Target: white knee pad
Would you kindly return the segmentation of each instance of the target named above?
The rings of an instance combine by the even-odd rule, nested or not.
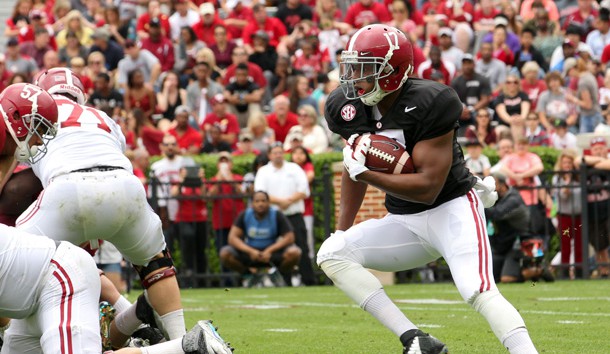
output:
[[[502,342],[508,333],[520,327],[525,328],[525,324],[522,318],[518,312],[500,293],[497,289],[487,291],[474,296],[467,301],[470,305],[486,319],[497,338]]]
[[[362,308],[367,299],[375,292],[382,288],[382,286],[378,279],[367,270],[359,264],[350,261],[338,259],[330,259],[319,263],[321,268],[329,278],[333,281],[335,285],[345,293]]]

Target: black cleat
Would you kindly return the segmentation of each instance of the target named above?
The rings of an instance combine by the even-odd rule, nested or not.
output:
[[[403,354],[444,354],[448,353],[447,347],[440,341],[434,337],[417,329],[406,331],[401,337],[401,341],[403,344]]]
[[[154,345],[165,341],[166,340],[162,332],[158,328],[154,328],[149,326],[143,326],[134,332],[131,336],[133,338],[139,338],[148,341],[149,345]]]
[[[154,315],[154,311],[152,307],[148,302],[146,298],[144,292],[137,298],[136,311],[136,317],[145,324],[147,324],[154,328],[159,328]]]

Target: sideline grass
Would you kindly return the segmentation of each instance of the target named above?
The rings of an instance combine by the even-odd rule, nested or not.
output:
[[[299,288],[182,290],[187,324],[190,328],[198,319],[213,319],[223,337],[233,344],[236,354],[277,353],[402,353],[398,339],[374,319],[356,306],[334,286]],[[610,281],[564,281],[551,283],[500,285],[500,291],[522,314],[540,353],[610,353],[610,340],[607,334],[610,327]],[[452,283],[436,284],[406,284],[386,287],[390,296],[409,317],[416,324],[445,342],[452,353],[506,353],[481,316],[462,301]]]

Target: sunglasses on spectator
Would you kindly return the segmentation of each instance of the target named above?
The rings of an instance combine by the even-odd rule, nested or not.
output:
[[[177,143],[162,143],[163,146],[177,146]]]
[[[511,81],[506,81],[507,84],[516,84],[519,82],[517,81],[509,80]]]

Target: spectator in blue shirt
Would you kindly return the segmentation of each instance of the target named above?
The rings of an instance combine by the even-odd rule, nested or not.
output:
[[[220,251],[220,259],[223,266],[247,276],[257,273],[257,268],[275,266],[286,280],[289,277],[293,269],[299,262],[301,255],[301,249],[294,244],[295,238],[292,227],[286,217],[278,209],[271,207],[269,195],[262,191],[256,191],[253,196],[251,207],[239,214],[230,230],[228,238],[228,245],[223,247]]]

